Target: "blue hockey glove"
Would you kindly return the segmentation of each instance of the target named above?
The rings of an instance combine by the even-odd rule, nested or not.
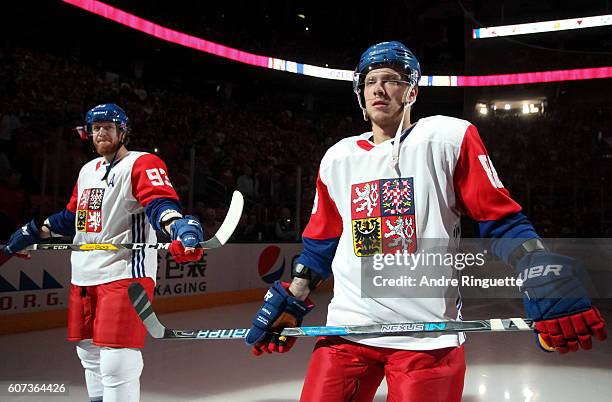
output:
[[[7,244],[2,250],[6,255],[10,256],[14,255],[21,258],[30,259],[29,255],[25,255],[18,252],[33,244],[42,242],[44,240],[38,235],[39,230],[34,219],[33,219],[16,231],[11,235]]]
[[[171,226],[171,235],[172,243],[169,249],[176,262],[180,263],[200,260],[204,252],[202,248],[197,248],[200,242],[204,242],[204,236],[202,226],[195,216],[188,215],[180,219],[175,220]],[[196,249],[186,251],[184,247]]]
[[[571,351],[576,351],[581,347],[585,349],[592,349],[591,335],[602,341],[608,336],[604,321],[599,312],[592,304],[591,300],[582,284],[584,270],[578,261],[570,257],[543,251],[526,254],[517,264],[520,278],[523,282],[520,289],[523,294],[523,300],[526,312],[535,322],[537,343],[542,349],[548,351],[556,350],[562,354]]]
[[[269,289],[264,297],[264,302],[254,319],[246,339],[246,343],[253,346],[252,351],[255,356],[260,356],[263,352],[270,353],[275,352],[284,353],[290,350],[294,344],[296,338],[292,337],[281,337],[276,332],[280,332],[283,328],[300,326],[304,317],[315,305],[308,299],[302,301],[292,296],[288,290],[289,284],[284,282],[276,281],[273,286]]]

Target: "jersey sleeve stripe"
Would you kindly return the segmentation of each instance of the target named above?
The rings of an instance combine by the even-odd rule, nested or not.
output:
[[[136,266],[136,250],[131,250],[131,266],[132,278],[136,278],[135,270]],[[136,242],[136,234],[135,215],[133,214],[129,216],[131,217],[131,232],[132,242]]]
[[[138,242],[145,242],[144,229],[145,231],[144,224],[144,213],[140,213],[139,215],[138,213],[139,233],[140,241]],[[143,277],[145,276],[144,267],[144,250],[139,250],[139,277]]]

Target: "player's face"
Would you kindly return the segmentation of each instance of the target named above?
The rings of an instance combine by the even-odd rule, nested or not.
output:
[[[103,156],[109,155],[117,151],[120,141],[120,137],[115,123],[111,121],[102,121],[92,123],[92,133],[93,143],[98,153]]]
[[[405,77],[395,70],[391,68],[379,68],[368,73],[364,81],[364,92],[366,112],[374,124],[385,125],[400,120],[403,109],[403,100],[408,89],[409,85]]]

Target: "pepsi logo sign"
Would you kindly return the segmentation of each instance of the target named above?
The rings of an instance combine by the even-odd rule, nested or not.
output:
[[[265,248],[260,254],[258,262],[258,272],[262,280],[267,283],[273,283],[282,277],[285,267],[285,258],[281,251],[280,247],[272,245]]]

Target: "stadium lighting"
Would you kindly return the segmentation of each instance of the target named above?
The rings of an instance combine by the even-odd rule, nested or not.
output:
[[[612,25],[612,14],[584,17],[560,20],[555,20],[521,24],[497,26],[473,29],[472,35],[474,39],[478,39],[507,36],[530,34],[588,28]]]
[[[250,53],[216,43],[181,32],[165,27],[96,0],[61,0],[66,3],[162,40],[199,51],[249,65],[325,79],[347,81],[351,82],[353,78],[353,70],[336,69],[312,65]],[[439,76],[432,76],[422,75],[418,86],[467,87],[504,86],[536,83],[594,79],[612,78],[612,66],[603,67],[531,72],[524,73],[474,76],[459,76],[455,75]]]
[[[544,110],[544,104],[546,101],[546,97],[533,97],[531,98],[524,98],[519,100],[507,99],[492,99],[487,101],[487,103],[482,102],[476,104],[476,111],[480,113],[480,109],[489,105],[491,112],[494,115],[500,114],[505,115],[517,115],[543,114]]]
[[[476,103],[475,107],[479,114],[486,116],[488,113],[488,107],[486,103]]]

